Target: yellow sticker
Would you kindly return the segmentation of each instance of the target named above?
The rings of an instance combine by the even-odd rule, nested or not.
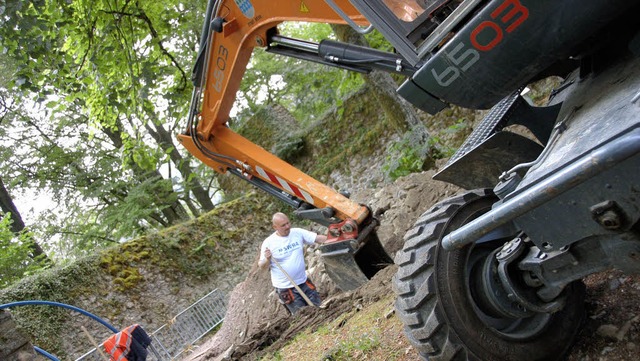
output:
[[[306,4],[302,1],[301,0],[300,7],[300,12],[307,13],[309,12],[309,9]]]

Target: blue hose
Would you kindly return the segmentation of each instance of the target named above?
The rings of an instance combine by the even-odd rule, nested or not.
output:
[[[77,307],[61,303],[51,301],[35,300],[31,300],[29,301],[21,301],[4,304],[0,305],[0,310],[7,308],[16,306],[35,305],[47,305],[60,307],[70,309],[80,313],[91,318],[100,323],[106,327],[110,330],[115,333],[120,331],[102,319],[84,310]],[[43,350],[38,347],[34,346],[34,350],[44,356],[54,361],[60,361],[56,357]]]
[[[33,346],[34,350],[38,353],[48,358],[53,361],[60,361],[60,360],[51,354],[44,350],[36,346]]]

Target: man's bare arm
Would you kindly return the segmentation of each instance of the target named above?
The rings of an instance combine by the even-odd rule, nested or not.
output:
[[[271,253],[269,249],[267,248],[265,251],[264,256],[265,254],[265,258],[263,259],[260,257],[258,264],[259,268],[262,269],[266,268],[266,266],[270,264]]]

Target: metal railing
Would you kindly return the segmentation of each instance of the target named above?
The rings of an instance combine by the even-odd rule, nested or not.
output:
[[[223,321],[226,310],[225,295],[220,291],[215,289],[178,314],[168,323],[162,326],[149,335],[152,340],[151,344],[148,349],[149,353],[147,360],[152,361],[159,361],[174,360],[182,353],[191,348],[192,345],[217,326]],[[95,348],[75,360],[77,361],[103,361],[103,358]]]
[[[217,326],[223,321],[226,310],[226,304],[224,298],[224,294],[216,289],[208,294],[174,317],[170,323],[164,325],[155,331],[151,336],[161,357],[171,360],[176,358],[180,354],[191,347],[197,341]]]

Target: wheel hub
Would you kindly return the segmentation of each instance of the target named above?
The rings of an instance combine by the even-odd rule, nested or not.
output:
[[[480,310],[492,317],[513,319],[518,318],[528,318],[542,313],[547,314],[558,311],[564,307],[566,297],[562,295],[550,302],[544,302],[536,295],[536,288],[530,286],[533,282],[526,282],[527,273],[517,268],[517,262],[527,248],[524,241],[520,238],[516,238],[506,243],[501,247],[487,254],[484,259],[480,261],[480,266],[475,268],[475,282],[471,282],[472,293]]]

